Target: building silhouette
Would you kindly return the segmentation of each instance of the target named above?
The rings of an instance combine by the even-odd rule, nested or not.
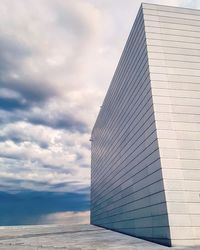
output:
[[[136,18],[104,101],[93,129],[91,139],[92,143],[91,176],[91,224],[110,229],[166,245],[170,246],[179,245],[200,245],[200,10],[196,10],[149,4],[142,4]]]

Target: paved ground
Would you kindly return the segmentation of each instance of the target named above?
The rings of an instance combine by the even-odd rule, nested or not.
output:
[[[176,250],[200,249],[200,247],[188,248],[170,248],[162,246],[132,237],[115,232],[90,225],[75,225],[71,226],[61,225],[48,225],[44,226],[29,226],[7,227],[0,227],[0,249],[9,250],[54,250],[113,250],[167,250],[171,249]]]

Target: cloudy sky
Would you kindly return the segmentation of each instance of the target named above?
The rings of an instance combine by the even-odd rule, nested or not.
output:
[[[0,217],[1,225],[22,223],[59,222],[64,218],[67,223],[88,222],[90,173],[90,145],[89,141],[91,130],[110,82],[126,40],[141,2],[137,0],[8,0],[0,0],[0,7],[0,164]],[[200,8],[200,0],[160,0],[147,2],[195,8]],[[14,211],[8,221],[7,216],[15,207]],[[72,219],[75,214],[77,220]]]

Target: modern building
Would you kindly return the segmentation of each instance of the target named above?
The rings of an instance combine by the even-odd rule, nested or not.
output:
[[[143,4],[140,8],[104,101],[92,132],[91,209],[91,224],[99,226],[159,243],[170,246],[179,245],[200,245],[200,10],[196,10],[149,4]]]

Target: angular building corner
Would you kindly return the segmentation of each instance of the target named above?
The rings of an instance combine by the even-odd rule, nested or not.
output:
[[[200,11],[188,9],[149,4],[142,4],[137,16],[121,57],[99,114],[92,132],[91,143],[92,152],[91,165],[91,224],[99,226],[145,239],[169,246],[182,245],[200,245]]]

